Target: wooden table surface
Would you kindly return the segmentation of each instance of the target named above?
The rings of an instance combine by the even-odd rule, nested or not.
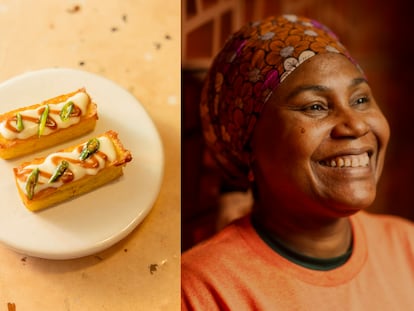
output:
[[[180,1],[104,0],[55,1],[1,0],[0,5],[0,82],[29,71],[53,67],[75,68],[98,74],[113,81],[129,91],[141,102],[154,122],[161,136],[165,158],[165,170],[161,190],[152,210],[142,223],[129,235],[115,245],[99,253],[78,259],[64,260],[51,260],[26,256],[9,249],[0,243],[0,310],[36,311],[103,310],[119,311],[134,310],[179,310],[180,284],[180,50]]]

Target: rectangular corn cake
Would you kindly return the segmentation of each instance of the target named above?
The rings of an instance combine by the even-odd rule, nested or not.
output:
[[[38,151],[86,134],[94,129],[98,118],[97,109],[97,105],[92,101],[90,96],[83,87],[73,92],[58,96],[44,101],[38,104],[17,109],[0,115],[0,158],[6,159],[10,159]]]
[[[123,167],[132,160],[132,156],[130,152],[124,148],[118,137],[117,133],[113,131],[108,131],[81,144],[67,148],[44,157],[35,159],[29,162],[25,162],[13,169],[17,188],[20,196],[26,208],[32,211],[38,211],[75,197],[93,190],[123,175]]]

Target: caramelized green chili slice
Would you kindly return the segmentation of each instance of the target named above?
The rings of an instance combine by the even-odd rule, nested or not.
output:
[[[58,180],[64,173],[69,166],[69,164],[67,161],[63,160],[58,166],[55,171],[51,178],[49,179],[49,183],[52,183]]]
[[[83,160],[84,160],[91,156],[91,155],[99,150],[100,143],[98,139],[96,138],[91,138],[84,146],[80,155],[80,159]]]
[[[17,113],[16,116],[16,127],[19,132],[23,131],[24,127],[23,121],[22,117],[20,113]]]
[[[71,114],[74,107],[74,103],[72,101],[68,101],[63,107],[60,113],[60,117],[62,121],[67,121],[70,117]]]
[[[37,168],[33,170],[28,177],[26,184],[26,189],[27,195],[30,200],[33,198],[34,194],[35,186],[37,185],[39,174],[39,168]]]
[[[39,124],[38,135],[40,137],[42,135],[45,128],[49,113],[49,105],[46,105],[44,110],[40,118]]]

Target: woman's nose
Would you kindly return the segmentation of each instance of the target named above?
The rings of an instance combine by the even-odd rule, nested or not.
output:
[[[357,138],[363,136],[369,132],[370,127],[366,121],[366,117],[363,112],[352,109],[352,107],[347,107],[349,108],[338,112],[335,120],[335,124],[331,132],[331,137],[336,138]]]

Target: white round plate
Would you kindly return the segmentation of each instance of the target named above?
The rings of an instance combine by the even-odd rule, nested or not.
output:
[[[68,259],[86,256],[108,248],[128,235],[145,217],[151,209],[158,195],[163,177],[164,163],[163,149],[159,134],[151,119],[140,103],[127,91],[108,79],[85,71],[62,68],[55,68],[25,73],[0,84],[0,114],[10,110],[30,105],[84,87],[98,106],[99,119],[93,132],[57,146],[14,160],[0,160],[0,242],[22,254],[49,259]],[[125,148],[131,151],[133,159],[124,169],[124,176],[96,190],[50,208],[34,213],[27,210],[20,199],[15,183],[12,168],[24,161],[76,144],[110,129],[116,131]]]

